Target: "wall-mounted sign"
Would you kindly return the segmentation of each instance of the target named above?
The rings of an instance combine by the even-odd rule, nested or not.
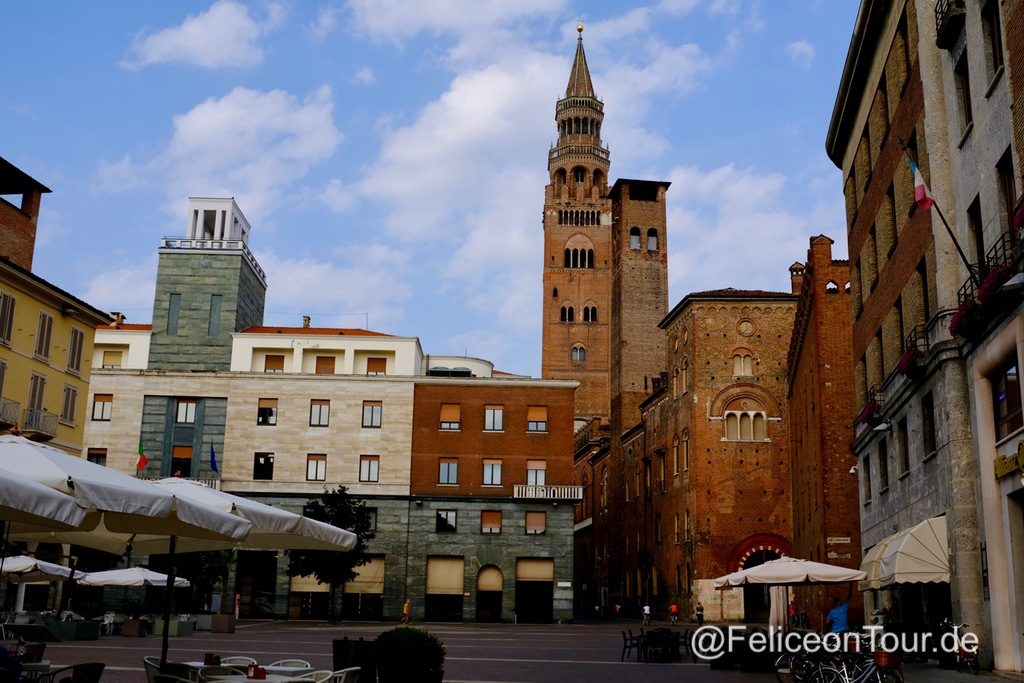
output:
[[[557,587],[562,588],[571,588],[572,586],[572,582],[570,581],[558,581],[557,583]]]
[[[851,537],[841,536],[831,536],[827,538],[827,545],[850,544],[851,542]]]

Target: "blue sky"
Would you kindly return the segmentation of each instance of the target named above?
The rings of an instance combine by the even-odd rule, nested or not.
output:
[[[727,287],[789,290],[788,265],[805,259],[809,236],[825,233],[836,240],[834,256],[846,258],[841,176],[824,155],[824,139],[856,12],[853,0],[655,0],[650,3],[551,0],[424,0],[94,2],[20,3],[0,23],[0,55],[7,66],[0,107],[1,155],[53,190],[43,201],[34,271],[105,310],[124,310],[130,322],[150,322],[158,240],[185,234],[187,196],[234,196],[253,227],[249,244],[269,276],[266,324],[299,325],[305,313],[319,326],[361,327],[420,338],[426,353],[486,357],[508,371],[539,375],[542,244],[541,214],[548,148],[555,139],[554,104],[564,90],[575,46],[577,18],[585,20],[584,41],[597,95],[605,102],[604,140],[611,152],[611,176],[669,180],[670,307],[690,291]]]

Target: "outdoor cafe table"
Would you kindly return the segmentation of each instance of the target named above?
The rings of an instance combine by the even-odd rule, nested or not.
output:
[[[269,665],[260,667],[266,671],[268,676],[267,680],[270,680],[270,674],[281,675],[287,677],[294,677],[314,670],[310,667],[294,666],[271,666]],[[197,670],[209,665],[201,661],[190,661],[182,663]],[[218,676],[218,680],[226,678]],[[226,665],[236,667],[239,665]],[[244,679],[248,681],[254,679]]]
[[[36,679],[49,673],[51,668],[49,660],[44,660],[39,662],[23,663],[22,666],[23,677],[27,679]]]
[[[215,676],[210,678],[211,681],[231,682],[246,683],[250,683],[254,681],[264,681],[267,683],[286,683],[294,680],[294,675],[274,674],[268,672],[265,678],[259,679],[255,679],[249,678],[244,674],[220,676]]]

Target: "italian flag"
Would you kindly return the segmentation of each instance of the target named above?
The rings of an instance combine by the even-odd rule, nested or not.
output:
[[[143,470],[148,464],[148,459],[145,455],[143,441],[142,443],[141,439],[138,448],[138,460],[136,466],[136,470]]]
[[[915,203],[922,209],[930,209],[935,203],[928,190],[922,174],[920,170],[914,161],[910,158],[909,163],[914,178],[915,194]]]

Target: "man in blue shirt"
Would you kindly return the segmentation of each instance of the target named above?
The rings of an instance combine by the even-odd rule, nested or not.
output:
[[[845,633],[849,631],[848,620],[848,603],[836,596],[833,600],[833,607],[829,612],[827,616],[826,622],[831,624],[831,633]]]

